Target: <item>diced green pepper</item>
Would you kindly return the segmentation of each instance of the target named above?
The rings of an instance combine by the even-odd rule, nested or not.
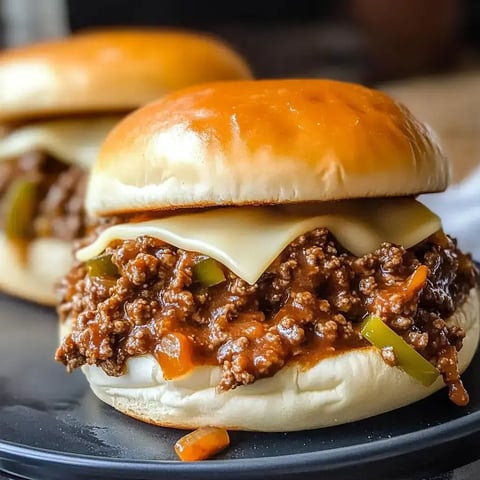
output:
[[[225,281],[225,276],[223,271],[219,265],[214,259],[210,258],[206,258],[196,263],[192,268],[192,279],[194,283],[197,283],[206,288],[214,286],[219,284]]]
[[[434,383],[439,375],[439,371],[401,337],[392,330],[380,317],[373,315],[369,315],[362,324],[361,333],[371,344],[380,349],[391,347],[395,354],[399,367],[412,377],[424,385],[429,386]]]
[[[98,256],[91,259],[86,262],[87,272],[90,277],[95,277],[104,276],[117,277],[119,274],[117,267],[113,264],[112,259],[112,255],[105,254]]]
[[[32,234],[32,224],[37,201],[37,182],[33,180],[24,178],[20,178],[11,184],[7,192],[5,201],[6,203],[4,228],[6,237],[11,240],[25,240],[31,238]]]

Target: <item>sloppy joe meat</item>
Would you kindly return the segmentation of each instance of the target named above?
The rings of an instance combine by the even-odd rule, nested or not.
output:
[[[250,285],[222,266],[226,281],[205,289],[192,281],[192,267],[204,257],[169,245],[157,239],[145,236],[136,239],[112,242],[105,252],[119,271],[117,276],[88,276],[85,264],[77,264],[63,280],[60,287],[61,300],[59,312],[63,321],[71,321],[72,329],[58,348],[56,358],[70,369],[86,364],[98,365],[109,375],[123,375],[127,358],[150,353],[161,361],[162,342],[173,340],[184,349],[184,363],[190,365],[219,364],[224,372],[218,390],[228,390],[274,374],[291,361],[308,368],[322,358],[368,345],[358,331],[361,323],[367,314],[378,315],[416,350],[438,368],[449,386],[452,400],[461,403],[467,402],[456,364],[452,366],[451,360],[461,348],[465,332],[457,326],[448,325],[445,321],[464,300],[476,281],[476,271],[470,257],[461,253],[452,239],[440,231],[409,250],[389,243],[362,257],[356,257],[345,251],[326,228],[318,228],[296,239],[279,256],[254,285]],[[428,276],[421,284],[412,286],[412,276],[422,264],[428,268]],[[387,362],[394,364],[396,359],[387,351],[383,353]]]
[[[84,234],[85,228],[85,216],[83,206],[83,202],[86,184],[86,174],[84,170],[76,166],[66,164],[45,153],[37,151],[31,151],[13,160],[0,162],[0,225],[4,228],[4,217],[9,207],[9,188],[18,180],[25,180],[33,183],[35,190],[35,205],[33,211],[33,218],[24,220],[29,221],[30,225],[26,240],[31,240],[41,237],[52,237],[64,240],[72,240]],[[23,212],[18,212],[18,216],[22,217]]]

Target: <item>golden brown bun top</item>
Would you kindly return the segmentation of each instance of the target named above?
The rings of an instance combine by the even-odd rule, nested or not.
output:
[[[327,80],[270,80],[220,83],[193,87],[170,95],[138,110],[123,120],[108,136],[100,152],[88,190],[87,205],[92,214],[103,215],[119,212],[168,209],[217,205],[270,204],[292,202],[319,201],[353,198],[414,195],[446,189],[448,180],[448,163],[431,131],[413,117],[407,109],[382,93],[359,85]]]
[[[26,118],[73,113],[115,111],[132,109],[172,91],[198,83],[220,80],[251,79],[251,72],[242,58],[219,40],[206,36],[178,31],[132,29],[96,31],[76,35],[60,40],[7,50],[0,54],[0,121],[22,120]]]

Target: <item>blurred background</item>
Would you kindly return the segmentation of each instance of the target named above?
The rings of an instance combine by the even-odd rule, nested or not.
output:
[[[2,16],[1,39],[3,45],[20,44],[64,35],[68,32],[95,27],[130,25],[182,27],[211,32],[223,37],[247,57],[259,77],[310,75],[339,77],[353,80],[370,82],[462,67],[467,68],[477,62],[476,51],[480,44],[480,3],[476,0],[258,0],[244,0],[237,2],[214,0],[197,1],[193,0],[0,0]]]
[[[244,0],[233,2],[214,0],[197,1],[193,0],[0,0],[0,43],[4,47],[63,36],[71,32],[91,28],[121,26],[167,26],[213,33],[223,38],[247,58],[258,78],[303,76],[326,77],[359,82],[382,88],[409,106],[412,111],[436,130],[452,161],[452,187],[445,195],[425,197],[425,201],[444,218],[445,228],[460,238],[462,244],[480,258],[480,160],[480,0]]]

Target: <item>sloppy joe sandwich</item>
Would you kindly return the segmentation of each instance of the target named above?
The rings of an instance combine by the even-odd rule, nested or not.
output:
[[[54,284],[71,266],[71,241],[85,233],[86,218],[83,205],[86,174],[109,130],[129,111],[168,92],[200,82],[251,78],[249,69],[242,59],[228,47],[215,39],[185,32],[146,30],[111,30],[80,34],[61,40],[7,50],[0,54],[0,122],[2,126],[0,141],[0,186],[1,208],[0,259],[1,263],[0,288],[10,293],[46,304],[55,304]]]
[[[326,80],[274,80],[219,83],[186,89],[170,95],[131,114],[110,133],[102,147],[87,188],[86,206],[97,222],[76,253],[77,262],[61,283],[59,310],[62,339],[55,356],[70,371],[81,366],[97,397],[128,415],[158,425],[187,428],[209,425],[235,429],[275,431],[310,429],[349,422],[388,411],[419,400],[446,385],[452,402],[467,405],[468,395],[459,377],[474,356],[479,336],[479,301],[474,262],[442,229],[441,219],[415,199],[418,194],[444,190],[448,181],[448,162],[433,133],[405,108],[382,93],[358,85]]]

